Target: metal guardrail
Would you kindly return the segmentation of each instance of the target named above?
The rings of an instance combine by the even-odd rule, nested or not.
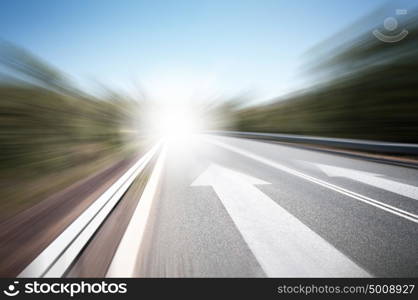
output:
[[[304,143],[316,145],[336,147],[352,150],[366,151],[387,154],[399,154],[418,155],[418,144],[396,143],[365,140],[334,138],[333,138],[298,135],[282,134],[269,133],[251,132],[229,131],[211,131],[212,134],[233,136],[240,137],[258,139],[295,143]]]
[[[145,168],[159,150],[161,143],[158,143],[141,158],[95,201],[75,220],[46,248],[17,276],[20,277],[62,277],[106,218],[128,189],[136,178]]]

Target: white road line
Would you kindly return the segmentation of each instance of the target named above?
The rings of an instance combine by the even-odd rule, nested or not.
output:
[[[370,275],[338,250],[267,196],[253,185],[258,184],[269,184],[262,180],[213,164],[193,182],[191,186],[212,186],[246,242],[268,277],[370,277]]]
[[[17,276],[20,277],[59,277],[63,276],[68,268],[106,217],[138,175],[145,167],[160,147],[159,143],[149,151],[122,176],[96,200],[72,223],[46,248]]]
[[[301,162],[313,165],[320,169],[330,177],[343,177],[372,186],[401,195],[402,196],[418,200],[418,187],[406,184],[389,179],[380,177],[383,175],[358,170],[350,169],[322,164],[303,161]]]
[[[153,200],[157,191],[159,182],[162,172],[166,155],[166,146],[163,146],[163,148],[141,197],[118,247],[105,277],[135,277],[135,271],[137,264],[137,259],[140,249]]]
[[[414,214],[379,201],[359,194],[338,186],[317,178],[310,176],[288,167],[247,151],[209,138],[204,139],[208,142],[242,155],[262,163],[271,167],[275,168],[293,175],[304,179],[345,195],[357,200],[373,206],[418,224],[418,215]]]

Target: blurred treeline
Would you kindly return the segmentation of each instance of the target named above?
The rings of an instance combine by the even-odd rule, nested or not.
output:
[[[310,61],[307,65],[307,74],[317,81],[311,88],[277,99],[265,105],[250,107],[236,111],[236,129],[243,131],[269,132],[380,140],[418,143],[418,18],[416,12],[408,12],[409,17],[400,24],[397,32],[383,32],[389,35],[394,35],[404,28],[409,31],[407,37],[397,43],[386,43],[379,40],[372,34],[372,29],[356,34],[338,44],[338,35],[323,43],[310,53]],[[357,22],[353,28],[363,28]],[[375,20],[382,24],[384,19]],[[347,30],[340,35],[348,35]]]
[[[134,119],[138,117],[139,103],[108,91],[101,98],[89,95],[74,87],[65,75],[24,50],[4,42],[0,48],[0,162],[1,195],[0,209],[4,210],[17,209],[13,206],[25,205],[47,195],[50,191],[64,187],[74,181],[105,165],[102,160],[107,157],[123,157],[134,150],[138,139],[134,138],[135,132]],[[51,178],[46,183],[38,184],[42,178]]]

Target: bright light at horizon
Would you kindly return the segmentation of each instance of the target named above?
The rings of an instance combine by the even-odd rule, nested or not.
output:
[[[148,116],[149,120],[148,121],[150,126],[151,134],[158,138],[162,138],[167,141],[177,146],[175,147],[185,147],[192,141],[195,135],[203,129],[203,122],[201,117],[197,111],[191,109],[189,106],[176,104],[178,105],[167,105],[154,107]]]
[[[161,112],[160,116],[158,116],[156,122],[157,122],[156,126],[157,134],[162,136],[165,138],[176,139],[180,138],[184,139],[195,133],[199,132],[199,127],[197,119],[195,115],[189,111],[185,109],[179,109],[174,108],[170,109],[166,109]]]

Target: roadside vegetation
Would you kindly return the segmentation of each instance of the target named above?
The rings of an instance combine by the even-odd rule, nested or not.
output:
[[[0,125],[0,217],[6,217],[34,204],[47,196],[96,171],[131,155],[140,148],[142,142],[138,139],[136,127],[140,103],[111,92],[106,92],[102,98],[94,97],[75,88],[64,74],[24,50],[9,44],[3,43],[0,50]]]
[[[346,39],[338,45],[338,36],[323,43],[309,53],[310,59],[306,66],[306,73],[315,83],[309,88],[271,101],[267,104],[238,109],[233,113],[236,121],[234,129],[242,131],[268,132],[335,137],[418,143],[418,20],[416,12],[407,12],[411,17],[399,24],[399,28],[406,28],[410,33],[402,40],[395,43],[386,43],[379,40],[369,30]],[[363,24],[356,24],[355,28],[364,28]],[[383,19],[378,18],[381,25]]]

